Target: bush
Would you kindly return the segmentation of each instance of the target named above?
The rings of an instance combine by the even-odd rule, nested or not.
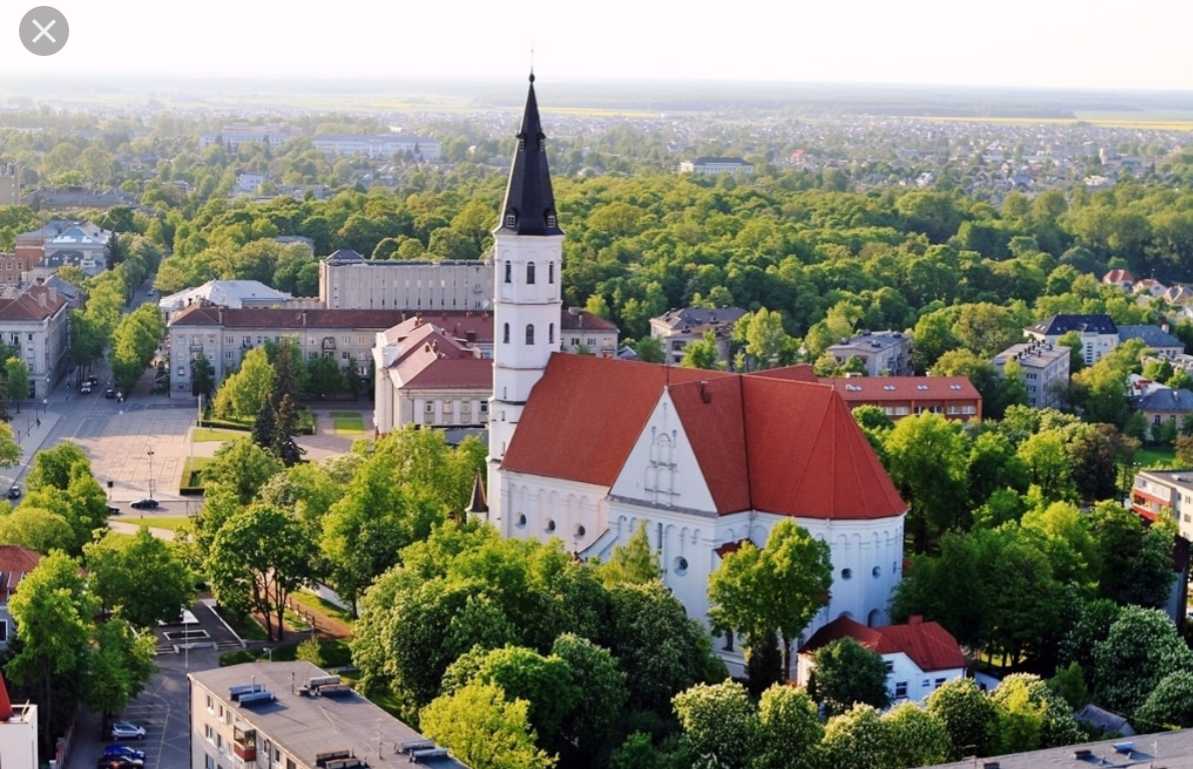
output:
[[[246,649],[223,653],[219,656],[219,667],[231,666],[248,662],[253,662],[258,659],[257,655],[253,652]]]

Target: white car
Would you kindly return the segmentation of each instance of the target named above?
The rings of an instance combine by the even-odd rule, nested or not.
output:
[[[163,627],[178,625],[187,626],[200,624],[197,618],[188,608],[181,608],[177,619],[172,621],[166,621],[158,620],[158,626]]]
[[[143,740],[146,736],[146,731],[144,727],[141,727],[126,721],[114,722],[112,726],[110,735],[112,740],[126,740],[130,739]]]

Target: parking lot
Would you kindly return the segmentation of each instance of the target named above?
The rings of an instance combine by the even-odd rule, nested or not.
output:
[[[174,625],[157,629],[158,653],[155,660],[160,669],[139,696],[114,720],[127,720],[146,729],[146,739],[115,743],[109,740],[100,716],[85,711],[81,714],[64,769],[94,769],[107,744],[125,744],[145,752],[145,769],[189,769],[190,734],[187,672],[217,667],[220,649],[239,645],[209,607],[202,602],[191,609],[199,624],[187,627],[199,648],[181,649],[176,654],[169,638],[179,639],[183,625]]]

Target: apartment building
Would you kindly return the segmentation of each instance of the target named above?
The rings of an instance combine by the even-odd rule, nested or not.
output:
[[[1067,382],[1070,376],[1071,354],[1072,350],[1069,346],[1036,341],[1011,346],[994,357],[991,361],[1001,376],[1005,376],[1007,363],[1013,361],[1018,364],[1021,377],[1027,390],[1028,405],[1034,408],[1060,407],[1061,397],[1056,382]]]
[[[1025,336],[1036,341],[1056,345],[1060,337],[1070,332],[1075,332],[1081,337],[1084,361],[1087,366],[1095,363],[1120,344],[1119,330],[1110,316],[1105,314],[1085,315],[1058,314],[1024,329]]]
[[[424,312],[443,311],[485,310],[490,308],[494,294],[494,271],[492,263],[486,260],[371,260],[354,251],[342,249],[321,260],[319,266],[319,298],[328,309],[370,309],[419,311]]]
[[[739,173],[752,174],[754,169],[752,164],[739,157],[714,157],[702,156],[692,160],[680,162],[679,173],[692,173],[704,175],[716,175],[720,173],[727,173],[734,174]]]
[[[390,159],[407,157],[415,160],[426,161],[435,161],[441,157],[441,146],[439,142],[431,138],[394,133],[381,135],[330,135],[317,137],[312,142],[313,148],[331,156],[346,157],[361,156],[373,159]]]
[[[883,409],[887,416],[896,421],[902,417],[926,413],[939,414],[949,419],[963,421],[980,420],[982,413],[982,397],[969,380],[964,377],[855,377],[819,378],[820,384],[829,384],[838,392],[851,410],[863,405],[873,405]]]
[[[886,330],[884,331],[865,331],[853,338],[831,346],[827,350],[835,359],[839,366],[846,364],[850,359],[858,359],[864,364],[867,376],[873,377],[882,376],[910,376],[914,373],[912,365],[913,337],[900,331]]]
[[[335,676],[306,661],[263,664],[249,663],[190,673],[190,769],[409,769],[413,765],[442,769],[465,769],[469,768],[407,725],[363,697]]]
[[[738,320],[746,314],[746,310],[734,307],[726,307],[711,309],[690,307],[671,311],[650,320],[650,335],[660,340],[664,348],[665,362],[676,365],[682,362],[686,345],[702,339],[705,332],[713,332],[718,350],[718,361],[729,363],[733,328]]]
[[[68,301],[55,287],[39,284],[22,291],[12,287],[0,288],[0,342],[18,350],[18,355],[28,366],[30,373],[30,392],[33,398],[40,399],[48,397],[52,384],[62,377],[66,370],[69,347],[68,318]]]

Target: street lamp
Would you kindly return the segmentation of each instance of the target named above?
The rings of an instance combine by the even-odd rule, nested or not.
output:
[[[153,457],[155,453],[151,447],[149,450],[148,448],[149,470],[149,495],[152,499],[155,490],[154,488],[153,463]]]

